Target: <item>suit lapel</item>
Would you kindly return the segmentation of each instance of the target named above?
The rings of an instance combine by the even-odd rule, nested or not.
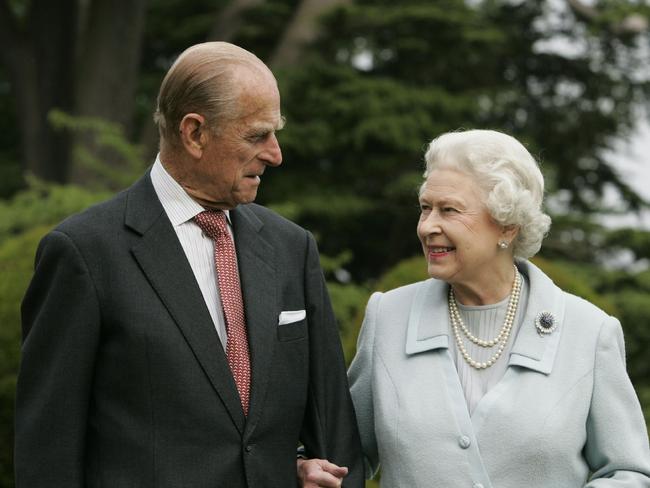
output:
[[[246,431],[252,431],[260,418],[268,383],[269,366],[273,355],[279,310],[277,294],[277,280],[274,248],[260,234],[263,224],[253,212],[245,206],[239,206],[230,213],[233,226],[246,319],[251,357],[252,377],[250,409],[246,427]]]
[[[194,275],[175,232],[160,203],[147,174],[129,190],[125,219],[125,225],[140,234],[141,238],[132,248],[132,253],[166,308],[176,323],[240,432],[243,432],[245,420],[233,378],[217,334]]]

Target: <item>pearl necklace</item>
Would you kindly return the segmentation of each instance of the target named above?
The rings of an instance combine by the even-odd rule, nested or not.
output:
[[[521,285],[522,280],[515,265],[515,276],[504,321],[503,325],[496,337],[490,340],[484,340],[476,337],[466,327],[460,315],[452,286],[449,287],[448,304],[451,323],[457,345],[460,352],[465,361],[472,367],[476,369],[485,369],[491,366],[498,360],[502,353],[508,340],[514,321],[520,297]],[[473,359],[469,354],[466,349],[461,336],[461,330],[463,335],[472,342],[482,347],[489,348],[498,346],[497,351],[492,357],[485,362],[480,362]]]

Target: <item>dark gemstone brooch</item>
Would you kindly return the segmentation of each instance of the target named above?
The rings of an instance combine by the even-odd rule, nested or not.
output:
[[[540,334],[550,334],[556,329],[557,325],[557,320],[551,312],[545,311],[541,311],[537,316],[535,320],[535,324],[536,328]]]

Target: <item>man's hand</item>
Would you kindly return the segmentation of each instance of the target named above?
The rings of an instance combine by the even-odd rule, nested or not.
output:
[[[323,459],[303,459],[299,458],[297,461],[297,469],[299,485],[302,488],[340,488],[344,477],[348,474],[348,467],[340,467]]]

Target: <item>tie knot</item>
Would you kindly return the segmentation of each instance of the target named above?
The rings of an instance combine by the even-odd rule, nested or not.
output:
[[[194,220],[204,233],[213,239],[217,239],[221,235],[228,235],[226,219],[223,211],[219,210],[208,210],[195,215]]]

